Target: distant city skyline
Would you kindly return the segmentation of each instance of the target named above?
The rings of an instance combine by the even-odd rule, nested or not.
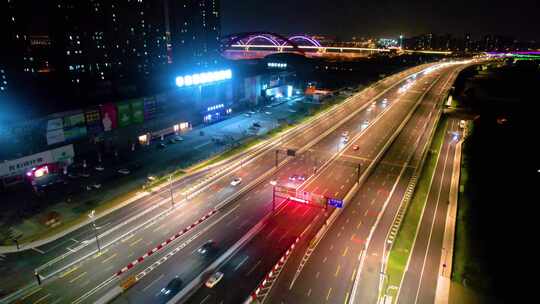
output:
[[[293,1],[277,0],[270,2],[265,2],[242,0],[223,0],[222,5],[222,28],[224,34],[247,31],[264,30],[282,33],[300,33],[333,35],[343,38],[357,36],[386,37],[396,37],[402,34],[408,37],[429,33],[443,34],[449,33],[455,36],[464,36],[467,32],[475,39],[487,34],[508,36],[521,40],[540,40],[540,21],[537,17],[537,0],[521,0],[518,5],[508,6],[508,2],[495,0],[479,0],[471,1],[459,0],[448,2],[435,2],[423,0],[399,1],[355,1],[337,0],[333,1],[313,0],[299,0]]]

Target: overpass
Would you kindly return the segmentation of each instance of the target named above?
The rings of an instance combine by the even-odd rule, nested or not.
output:
[[[407,54],[412,53],[417,53],[447,55],[453,54],[449,51],[409,50],[398,48],[380,48],[358,47],[342,45],[324,45],[312,37],[305,35],[296,35],[287,37],[279,34],[268,32],[246,32],[226,36],[221,38],[221,53],[226,57],[230,59],[252,59],[261,58],[274,53],[290,52],[299,53],[308,57],[339,57],[343,58],[368,57],[377,53]]]

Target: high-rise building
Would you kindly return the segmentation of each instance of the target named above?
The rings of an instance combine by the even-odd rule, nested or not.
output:
[[[166,9],[168,12],[168,19],[166,23],[169,27],[167,31],[170,33],[170,41],[172,52],[172,62],[174,66],[180,69],[203,69],[208,67],[217,63],[220,33],[221,29],[220,22],[220,5],[219,0],[167,0]]]

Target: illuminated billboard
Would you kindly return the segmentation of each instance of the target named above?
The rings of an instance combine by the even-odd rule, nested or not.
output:
[[[176,77],[175,82],[178,87],[187,87],[197,85],[202,85],[224,80],[231,79],[232,77],[232,71],[229,69],[226,70],[214,71],[181,76]]]
[[[101,106],[101,118],[103,126],[103,130],[107,132],[107,131],[111,131],[113,129],[117,128],[117,112],[116,107],[113,103],[108,103]]]

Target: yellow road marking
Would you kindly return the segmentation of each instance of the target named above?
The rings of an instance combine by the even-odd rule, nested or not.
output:
[[[61,275],[60,274],[59,278],[62,278],[68,275],[78,269],[77,265],[76,267],[74,267],[71,269],[65,272]]]
[[[348,247],[346,247],[342,255],[344,258],[346,256],[348,251]]]
[[[362,223],[362,221],[360,220],[356,228],[357,229],[359,229]]]
[[[135,245],[144,239],[141,238],[133,242],[129,245],[131,247]]]
[[[112,259],[113,258],[118,254],[116,253],[114,253],[114,254],[108,257],[104,260],[100,263],[105,263]]]
[[[311,296],[310,295],[312,291],[311,287],[308,291],[307,296]]]
[[[70,279],[70,283],[72,283],[76,281],[88,273],[86,272],[84,272],[82,273],[76,277],[71,280]]]
[[[353,273],[351,277],[351,281],[354,281],[355,276],[356,272],[356,267],[353,271]]]
[[[345,299],[344,304],[348,303],[349,294],[347,291]]]
[[[42,297],[35,302],[33,303],[36,304],[37,304],[49,297],[51,295],[49,292],[48,294]]]
[[[35,289],[31,292],[23,297],[24,298],[20,298],[23,300],[29,297],[42,289],[43,288],[39,287]]]
[[[332,288],[329,288],[326,299],[328,302],[332,289]]]
[[[337,277],[339,273],[340,269],[340,265],[338,264],[335,274],[335,277]]]

